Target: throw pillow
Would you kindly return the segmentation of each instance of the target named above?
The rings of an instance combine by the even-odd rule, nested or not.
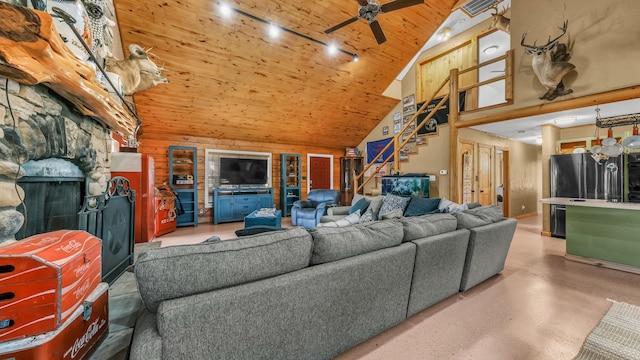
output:
[[[235,231],[236,236],[240,237],[243,236],[253,235],[266,232],[285,230],[285,228],[272,226],[261,225],[257,225],[242,229],[239,229]]]
[[[410,199],[409,197],[403,197],[391,194],[388,194],[384,196],[378,215],[379,218],[385,214],[397,209],[400,209],[403,213]]]
[[[359,223],[363,223],[370,222],[377,220],[377,216],[374,212],[374,209],[370,206],[366,212],[360,218]]]
[[[357,211],[352,214],[351,214],[344,218],[336,221],[323,223],[319,223],[316,227],[342,227],[358,223],[360,219],[360,210],[355,210]]]
[[[412,196],[406,209],[403,215],[408,217],[412,216],[416,216],[423,215],[439,211],[440,198],[430,198],[416,197]]]
[[[458,204],[445,198],[442,198],[438,207],[441,212],[456,213],[464,211],[468,209],[468,205],[466,204]]]
[[[467,204],[469,209],[472,209],[482,206],[479,202],[475,202],[473,203],[469,203]]]
[[[383,201],[384,200],[384,196],[377,196],[372,199],[371,200],[369,207],[373,211],[374,219],[375,220],[377,220],[377,217]]]
[[[403,214],[402,209],[395,209],[382,215],[380,219],[382,220],[386,220],[390,219],[399,218],[403,217]]]
[[[369,202],[364,198],[358,200],[354,205],[353,204],[349,210],[349,214],[352,214],[359,210],[361,214],[365,213],[366,210],[369,205]]]

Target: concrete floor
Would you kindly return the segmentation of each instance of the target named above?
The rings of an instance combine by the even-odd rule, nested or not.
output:
[[[640,306],[640,275],[638,275],[564,260],[565,243],[563,239],[541,236],[541,215],[520,220],[503,273],[486,281],[463,293],[456,294],[410,318],[400,324],[336,357],[338,360],[361,359],[511,359],[570,359],[577,354],[586,336],[609,308],[608,298]],[[199,242],[215,234],[224,239],[235,237],[233,231],[243,226],[241,222],[216,225],[201,224],[197,227],[186,227],[158,238],[164,246]],[[290,218],[284,218],[282,226],[290,226]]]

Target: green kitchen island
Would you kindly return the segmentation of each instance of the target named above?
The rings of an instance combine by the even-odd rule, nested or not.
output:
[[[561,198],[546,198],[539,201],[544,204],[566,205],[566,259],[640,274],[640,203],[618,202],[609,202],[604,200]]]

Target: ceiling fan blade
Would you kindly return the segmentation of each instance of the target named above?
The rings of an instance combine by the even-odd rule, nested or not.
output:
[[[396,10],[411,6],[420,4],[424,4],[424,0],[397,0],[381,5],[381,9],[382,13],[387,13]]]
[[[359,17],[354,17],[352,18],[347,20],[324,31],[325,34],[328,34],[336,30],[352,23],[359,19],[357,18]]]
[[[383,43],[387,40],[385,35],[378,21],[379,20],[375,20],[369,24],[373,33],[379,45]]]
[[[368,0],[357,0],[357,1],[360,6],[364,6],[368,5]]]

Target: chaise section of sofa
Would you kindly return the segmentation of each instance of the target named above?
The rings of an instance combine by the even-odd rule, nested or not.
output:
[[[456,230],[458,220],[451,214],[433,214],[420,216],[403,218],[399,220],[404,225],[404,241],[410,241],[416,245],[416,256],[407,316],[411,316],[452,295],[458,293],[465,261],[469,236],[469,231],[465,229]]]
[[[465,291],[495,275],[503,271],[506,259],[517,225],[517,220],[502,217],[502,211],[498,206],[490,205],[468,210],[464,212],[454,214],[458,221],[458,228],[467,228],[470,232],[469,243],[466,256],[462,279],[460,286],[460,291]]]

